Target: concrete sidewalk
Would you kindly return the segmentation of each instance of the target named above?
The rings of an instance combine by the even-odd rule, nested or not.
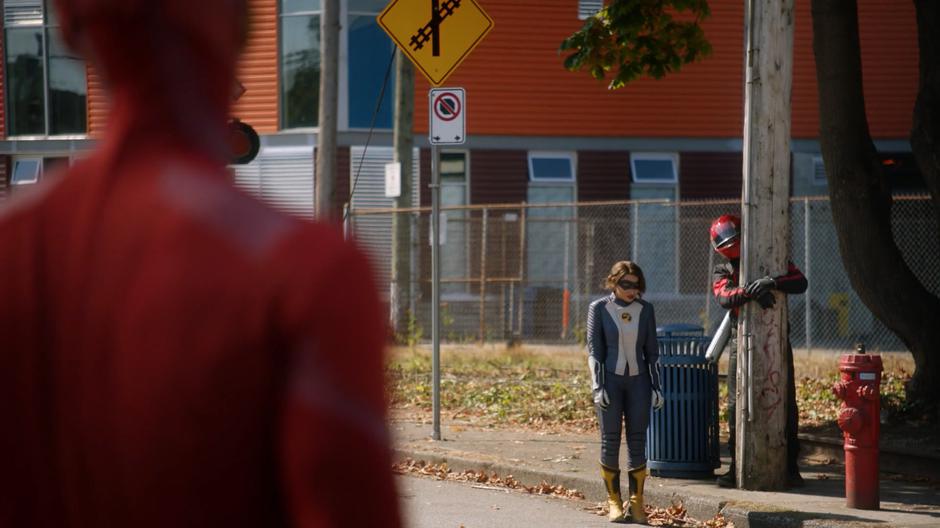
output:
[[[738,528],[773,526],[880,526],[915,527],[940,526],[940,490],[935,483],[913,482],[883,476],[881,482],[881,509],[876,511],[850,509],[845,506],[843,467],[825,460],[804,459],[800,468],[807,484],[802,488],[783,492],[759,492],[717,488],[713,479],[693,480],[651,477],[647,480],[646,502],[662,508],[680,500],[694,519],[707,520],[720,512]],[[395,420],[390,427],[395,440],[397,461],[409,458],[436,463],[446,462],[452,470],[474,469],[497,473],[501,476],[511,475],[524,484],[533,485],[545,481],[581,491],[589,501],[599,502],[607,499],[598,471],[599,439],[593,434],[555,434],[524,431],[482,430],[455,424],[442,425],[442,441],[430,440],[431,425]]]

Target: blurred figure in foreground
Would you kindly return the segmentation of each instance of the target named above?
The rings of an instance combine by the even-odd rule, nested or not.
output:
[[[108,129],[96,152],[56,182],[0,211],[0,414],[7,425],[0,439],[0,526],[43,527],[231,527],[400,525],[386,429],[382,351],[385,329],[369,267],[360,253],[342,240],[338,229],[286,218],[234,189],[229,183],[225,128],[238,51],[247,34],[246,0],[59,0],[58,13],[66,41],[92,61],[110,89],[112,108]]]

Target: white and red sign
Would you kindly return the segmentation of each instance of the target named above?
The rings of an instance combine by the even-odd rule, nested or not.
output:
[[[465,90],[461,88],[434,88],[429,91],[429,115],[430,119],[429,136],[429,142],[433,145],[453,145],[465,143],[466,138],[465,121],[466,111]]]

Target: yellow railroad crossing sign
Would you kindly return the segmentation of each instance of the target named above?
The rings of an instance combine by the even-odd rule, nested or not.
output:
[[[392,0],[377,17],[378,23],[435,87],[442,84],[493,27],[493,22],[474,0]]]

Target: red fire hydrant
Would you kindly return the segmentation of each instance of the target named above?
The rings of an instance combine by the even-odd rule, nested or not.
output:
[[[833,386],[834,394],[843,401],[837,422],[844,433],[846,499],[848,507],[862,509],[880,509],[879,489],[880,386],[881,376],[883,369],[881,356],[865,354],[860,346],[861,354],[842,354],[839,366],[842,379]]]

